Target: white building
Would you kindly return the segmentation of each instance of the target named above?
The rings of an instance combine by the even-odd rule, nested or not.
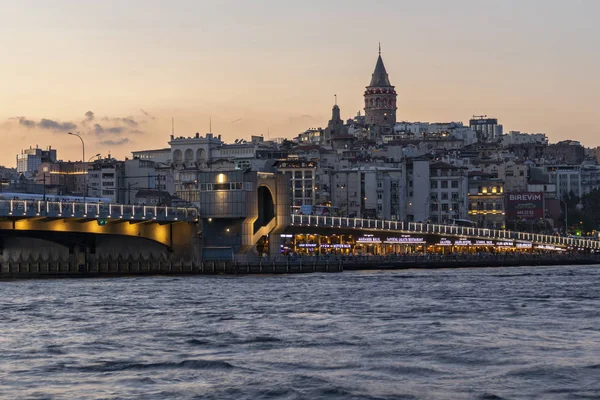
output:
[[[212,133],[207,133],[204,137],[197,133],[194,137],[176,137],[172,136],[169,142],[171,155],[170,158],[176,167],[181,168],[197,167],[202,165],[213,158],[213,151],[218,147],[224,144],[219,134],[216,138]]]
[[[20,154],[18,154],[16,158],[17,166],[17,173],[35,173],[40,165],[43,163],[52,163],[56,161],[57,157],[56,149],[49,147],[45,150],[43,150],[37,147],[22,150]]]
[[[123,197],[119,189],[123,183],[124,167],[123,169],[124,162],[115,160],[109,156],[108,158],[95,161],[88,165],[87,188],[88,197],[101,197],[110,199],[111,202],[116,203],[121,202]]]
[[[415,137],[422,137],[425,133],[429,133],[429,128],[430,124],[426,122],[399,122],[394,125],[393,131],[395,135],[404,133],[405,134],[409,134]]]
[[[316,191],[317,193],[316,181],[317,163],[312,161],[288,159],[278,161],[276,165],[278,172],[289,176],[290,182],[290,204],[294,207],[300,207],[306,205],[316,205]]]
[[[548,145],[548,139],[546,135],[542,133],[531,134],[527,133],[522,133],[518,131],[510,131],[509,133],[501,136],[502,144],[505,147],[516,145],[534,144],[543,145]]]
[[[406,179],[403,168],[377,167],[371,166],[336,170],[331,172],[331,197],[332,205],[338,208],[342,214],[351,217],[375,218],[391,220],[403,220],[405,215],[405,185]]]
[[[468,215],[468,176],[466,168],[453,165],[441,162],[430,163],[430,176],[429,221],[432,223],[447,223],[453,219],[466,219]]]
[[[134,151],[132,153],[132,158],[137,159],[151,161],[165,163],[171,160],[171,148],[165,148],[161,149],[157,149]]]
[[[584,195],[591,192],[592,190],[600,188],[600,166],[592,165],[552,165],[541,167],[543,172],[548,175],[549,183],[556,185],[557,194],[559,198],[563,198],[571,192],[580,198]]]

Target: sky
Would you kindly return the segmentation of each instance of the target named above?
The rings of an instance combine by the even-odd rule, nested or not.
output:
[[[600,145],[598,109],[600,102],[600,35],[597,18],[600,13],[600,0],[371,0],[308,0],[297,2],[274,0],[239,1],[167,0],[0,0],[0,136],[2,143],[0,165],[15,166],[15,156],[24,148],[53,146],[62,160],[81,160],[81,142],[66,132],[79,132],[85,140],[87,159],[97,153],[124,159],[136,150],[167,147],[174,117],[176,137],[208,132],[211,119],[213,132],[228,141],[257,135],[292,138],[307,128],[327,126],[336,93],[343,119],[362,111],[362,95],[374,69],[379,41],[389,76],[398,93],[397,120],[439,122],[462,121],[466,124],[473,114],[498,118],[505,131],[545,132],[552,142],[572,138],[591,148]]]

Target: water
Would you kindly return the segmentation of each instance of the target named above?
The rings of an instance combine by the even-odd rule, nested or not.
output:
[[[393,399],[600,398],[600,268],[594,267],[526,268],[364,272],[276,276],[158,277],[0,282],[0,398],[41,399],[85,398],[301,399]]]

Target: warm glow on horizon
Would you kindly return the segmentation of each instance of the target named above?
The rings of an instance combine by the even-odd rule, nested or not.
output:
[[[0,165],[15,166],[15,157],[23,148],[53,146],[62,160],[81,160],[81,142],[66,132],[80,133],[85,140],[86,154],[129,158],[133,150],[167,147],[173,118],[177,137],[209,132],[209,119],[215,134],[222,134],[226,141],[258,135],[291,138],[307,128],[327,126],[336,93],[344,120],[363,111],[363,92],[371,77],[381,41],[382,55],[391,81],[398,93],[397,121],[468,121],[471,116],[487,114],[498,119],[505,131],[546,132],[551,141],[574,139],[591,148],[600,145],[600,129],[596,109],[599,102],[600,39],[595,18],[600,14],[600,1],[524,1],[481,2],[477,0],[388,1],[373,3],[352,1],[309,1],[294,3],[269,0],[260,3],[226,0],[220,2],[176,0],[170,2],[131,0],[124,2],[109,0],[98,2],[25,0],[0,4],[0,41],[3,56],[0,65],[0,135],[4,139]]]

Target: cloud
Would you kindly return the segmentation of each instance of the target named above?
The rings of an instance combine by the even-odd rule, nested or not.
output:
[[[126,125],[133,127],[135,127],[139,125],[140,124],[131,117],[127,117],[125,118],[116,118],[115,121],[117,122],[121,122]]]
[[[65,122],[61,123],[54,120],[42,118],[37,125],[38,128],[42,129],[67,132],[73,130],[77,128],[77,125],[71,122]]]
[[[125,138],[130,135],[138,135],[146,133],[139,128],[155,118],[143,110],[141,110],[144,115],[136,117],[132,116],[120,117],[114,117],[106,116],[99,118],[93,111],[89,110],[84,113],[85,118],[78,123],[70,121],[61,121],[57,119],[45,118],[38,120],[30,119],[24,116],[11,118],[5,123],[10,125],[16,122],[20,127],[56,132],[69,132],[79,129],[78,132],[89,137],[95,137],[98,144],[110,144],[114,145],[125,144],[130,140]],[[114,137],[120,137],[120,139],[114,139]]]
[[[19,117],[18,120],[19,120],[19,124],[24,126],[28,128],[32,128],[36,125],[35,121],[30,120],[25,118],[26,117]]]
[[[122,126],[118,126],[116,127],[112,127],[104,129],[104,132],[111,134],[122,134],[126,129],[126,128]]]
[[[25,117],[15,117],[18,121],[19,125],[23,126],[29,129],[36,128],[44,130],[49,130],[63,132],[67,132],[73,130],[77,128],[76,124],[72,122],[59,122],[55,120],[43,118],[38,122],[32,120]]]
[[[118,146],[126,144],[130,142],[131,141],[127,138],[119,138],[121,139],[114,140],[108,139],[110,140],[103,140],[98,142],[98,144],[102,145],[111,146]]]

